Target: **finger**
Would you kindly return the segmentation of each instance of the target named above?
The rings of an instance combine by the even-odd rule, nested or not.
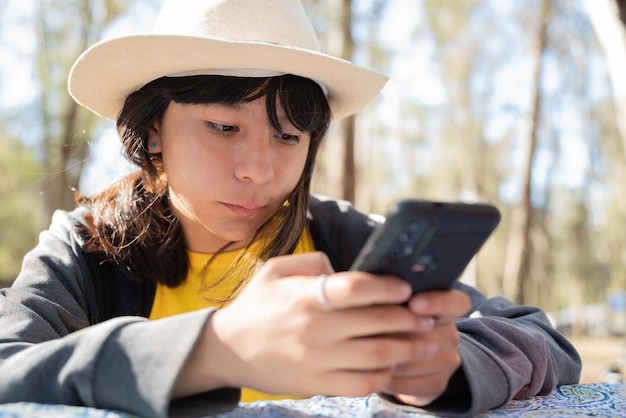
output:
[[[430,339],[408,338],[369,337],[371,338],[354,339],[337,344],[327,351],[328,355],[320,361],[325,361],[330,368],[336,369],[368,371],[374,369],[395,368],[397,364],[413,364],[417,362],[425,362],[433,357],[437,351],[436,343]]]
[[[436,345],[436,351],[429,353],[432,356],[428,359],[425,354],[421,359],[416,357],[415,361],[402,363],[397,365],[393,372],[394,379],[399,378],[405,379],[417,377],[425,377],[439,373],[450,373],[458,368],[462,362],[458,351],[454,348]]]
[[[467,313],[471,307],[471,303],[468,295],[458,290],[450,290],[448,291],[434,291],[421,293],[416,295],[411,298],[408,304],[409,309],[416,315],[437,317],[437,323],[446,323],[451,322]]]
[[[275,257],[270,259],[261,267],[261,271],[265,277],[280,278],[284,277],[305,275],[307,276],[324,274],[331,275],[334,271],[330,262],[326,254],[318,251]]]
[[[393,373],[394,379],[400,379],[421,378],[441,374],[449,376],[461,365],[461,358],[458,349],[459,335],[453,324],[436,327],[438,334],[436,350],[431,359],[413,361],[397,365]],[[401,388],[395,387],[396,391]]]
[[[391,393],[404,402],[415,405],[425,405],[430,403],[439,397],[447,389],[449,379],[449,375],[445,373],[433,373],[415,377],[402,378],[394,377],[385,392]]]
[[[324,293],[328,302],[333,308],[338,309],[363,306],[369,306],[379,304],[400,304],[406,302],[409,298],[412,291],[410,286],[407,282],[391,276],[379,276],[361,272],[341,272],[328,277],[325,282]]]
[[[443,361],[439,359],[435,359],[425,362],[417,362],[411,365],[402,365],[393,370],[393,378],[386,391],[396,394],[397,397],[407,403],[415,405],[423,405],[431,402],[438,397],[446,390],[449,381],[451,377],[461,364],[460,359],[457,361]],[[398,396],[398,394],[404,394],[404,396]]]
[[[405,306],[395,305],[376,305],[338,310],[334,311],[332,316],[319,325],[324,327],[323,331],[326,338],[335,341],[378,336],[383,337],[408,338],[415,337],[433,330],[435,323],[434,318],[417,316],[411,313]]]

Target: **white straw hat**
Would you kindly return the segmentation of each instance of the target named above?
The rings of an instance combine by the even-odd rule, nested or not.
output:
[[[322,86],[327,96],[335,120],[356,113],[375,97],[387,81],[387,77],[370,69],[360,67],[341,59],[320,53],[318,40],[299,0],[165,0],[152,33],[127,36],[102,41],[89,48],[76,60],[69,74],[68,87],[70,93],[77,102],[99,115],[112,120],[116,119],[127,96],[152,80],[165,76],[177,76],[207,74],[259,77],[292,74],[312,79]]]

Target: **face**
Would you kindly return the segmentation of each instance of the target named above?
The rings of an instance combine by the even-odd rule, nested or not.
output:
[[[241,248],[249,243],[258,229],[279,209],[296,186],[303,172],[310,142],[310,135],[295,128],[288,120],[279,105],[278,114],[283,132],[277,132],[269,123],[264,97],[251,102],[234,105],[212,104],[190,105],[171,102],[160,121],[154,125],[149,138],[151,152],[162,154],[163,169],[168,181],[170,203],[183,228],[188,249],[195,252],[214,253],[230,241],[234,243],[229,249]]]

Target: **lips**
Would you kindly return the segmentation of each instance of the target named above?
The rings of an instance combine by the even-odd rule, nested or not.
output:
[[[225,207],[235,214],[239,216],[249,217],[257,215],[261,213],[266,207],[265,205],[249,204],[242,205],[234,204],[223,203]]]

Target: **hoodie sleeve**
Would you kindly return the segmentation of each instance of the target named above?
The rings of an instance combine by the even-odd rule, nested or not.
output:
[[[239,389],[225,389],[170,402],[171,391],[182,368],[212,312],[204,310],[154,321],[139,317],[120,317],[91,326],[87,312],[87,304],[83,263],[72,249],[71,229],[66,213],[57,212],[50,229],[42,233],[37,247],[26,256],[20,274],[11,288],[0,289],[0,403],[24,402],[77,405],[116,410],[147,417],[164,417],[169,415],[206,414],[235,407],[239,399]]]

